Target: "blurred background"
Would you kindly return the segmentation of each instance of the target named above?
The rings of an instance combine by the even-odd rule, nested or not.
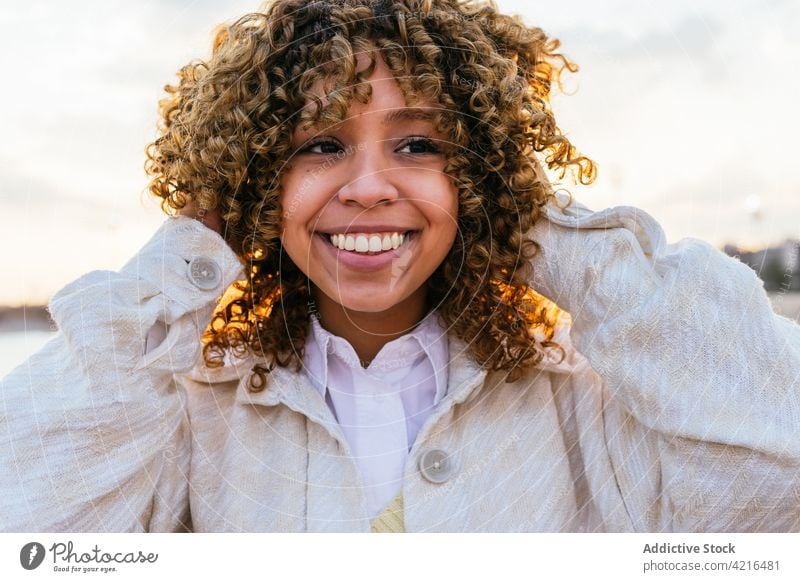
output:
[[[553,101],[560,127],[579,149],[598,163],[599,178],[590,188],[563,183],[582,202],[593,209],[630,204],[648,211],[664,226],[670,243],[686,236],[704,239],[752,266],[763,278],[776,310],[796,319],[800,313],[800,178],[794,158],[800,121],[795,104],[800,96],[800,36],[800,3],[789,0],[670,0],[564,0],[532,3],[506,0],[497,4],[561,40],[563,52],[582,70],[568,77]],[[156,137],[157,103],[182,64],[209,56],[213,27],[260,7],[257,1],[168,0],[135,3],[112,0],[78,0],[67,3],[34,0],[4,5],[0,41],[6,89],[0,96],[0,214],[0,268],[5,284],[0,287],[0,377],[53,335],[43,306],[60,287],[91,269],[118,269],[152,234],[165,217],[146,191],[144,146]]]

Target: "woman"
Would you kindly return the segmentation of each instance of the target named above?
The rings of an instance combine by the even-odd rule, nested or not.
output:
[[[570,62],[557,53],[558,42],[487,5],[444,1],[375,2],[342,0],[323,2],[278,1],[218,32],[211,61],[186,66],[162,107],[161,137],[147,149],[153,191],[169,210],[179,210],[119,272],[90,272],[56,293],[49,306],[60,335],[3,380],[2,514],[6,530],[178,531],[792,531],[800,524],[799,328],[773,311],[753,271],[695,239],[668,246],[658,222],[640,210],[624,206],[597,212],[552,193],[536,158],[543,152],[551,169],[573,170],[584,183],[594,179],[594,166],[560,133],[548,103],[550,85]]]

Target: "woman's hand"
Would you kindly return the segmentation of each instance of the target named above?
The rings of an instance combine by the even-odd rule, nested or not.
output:
[[[208,210],[198,209],[193,201],[189,201],[184,207],[179,210],[177,214],[193,218],[199,221],[222,236],[224,223],[218,208]]]

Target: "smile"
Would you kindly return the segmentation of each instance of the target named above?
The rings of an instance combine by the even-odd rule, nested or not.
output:
[[[342,266],[354,271],[373,272],[390,267],[403,255],[412,252],[418,235],[418,231],[408,231],[404,233],[355,233],[344,235],[332,235],[325,233],[315,233],[314,238],[318,240],[332,259]],[[344,248],[339,248],[339,244],[347,245],[348,237],[353,245],[360,244],[362,249],[366,241],[368,251],[348,250]],[[366,237],[371,237],[374,249],[379,240],[381,244],[380,251],[369,251],[370,240]],[[386,234],[389,234],[388,238],[391,245],[389,249],[383,251],[383,243]],[[396,234],[397,246],[395,247],[392,239]],[[362,240],[358,244],[359,234]],[[336,236],[336,246],[333,240]]]
[[[339,249],[359,253],[370,254],[375,254],[396,249],[404,243],[407,232],[402,233],[396,232],[372,233],[356,233],[336,234],[328,235],[331,244]]]

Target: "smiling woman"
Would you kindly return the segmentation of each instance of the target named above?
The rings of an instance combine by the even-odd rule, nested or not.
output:
[[[540,164],[591,183],[595,167],[561,134],[549,105],[550,88],[562,70],[576,68],[557,51],[559,42],[488,3],[450,0],[277,0],[219,30],[210,61],[187,64],[163,105],[161,135],[147,149],[151,188],[171,217],[120,271],[91,271],[57,292],[48,306],[60,333],[2,382],[0,417],[0,526],[13,530],[170,531],[792,531],[800,529],[800,327],[775,313],[754,271],[696,239],[668,244],[659,222],[636,207],[622,206],[595,211],[551,189]]]
[[[311,281],[311,293],[328,330],[350,340],[362,361],[371,361],[386,343],[411,331],[430,308],[426,283],[451,250],[458,231],[458,192],[452,177],[444,172],[447,159],[444,150],[450,146],[448,136],[435,128],[435,107],[407,109],[404,96],[392,73],[380,57],[373,64],[366,53],[359,58],[359,72],[368,68],[373,71],[365,80],[370,86],[368,105],[353,103],[344,120],[319,133],[296,127],[292,140],[296,147],[288,168],[282,175],[281,206],[297,210],[283,213],[282,247]],[[316,88],[321,101],[324,97],[321,80]]]

